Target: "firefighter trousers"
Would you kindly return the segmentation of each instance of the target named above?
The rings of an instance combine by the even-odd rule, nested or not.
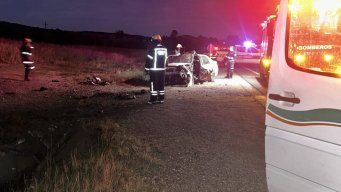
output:
[[[24,65],[25,71],[24,76],[24,80],[27,81],[29,80],[29,75],[31,70],[35,68],[36,67],[32,64],[29,65],[27,64]]]
[[[165,97],[165,89],[164,91],[165,83],[165,70],[158,71],[154,71],[152,70],[149,72],[150,76],[150,102],[163,101],[164,101]]]
[[[27,81],[29,80],[29,74],[31,70],[31,68],[32,67],[28,66],[23,67],[25,68],[25,71],[24,80]]]

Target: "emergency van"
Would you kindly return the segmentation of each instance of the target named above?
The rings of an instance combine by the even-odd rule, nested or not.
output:
[[[258,64],[260,61],[260,55],[261,57],[260,51],[256,46],[255,44],[251,46],[241,45],[235,45],[236,53],[236,64],[243,63],[254,64]]]
[[[269,81],[266,115],[266,129],[265,144],[267,181],[269,192],[330,192],[341,191],[341,54],[341,0],[282,0],[276,25]]]

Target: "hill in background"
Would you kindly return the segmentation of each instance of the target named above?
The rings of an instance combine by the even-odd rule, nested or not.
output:
[[[122,31],[119,31],[115,33],[95,32],[87,31],[79,32],[69,31],[65,31],[58,29],[47,29],[36,27],[32,27],[23,25],[0,21],[0,37],[5,38],[17,40],[21,40],[26,37],[32,38],[34,42],[41,42],[57,44],[64,45],[79,45],[102,46],[106,46],[122,48],[137,49],[146,49],[150,37],[148,37],[137,35],[133,35],[127,34]],[[177,43],[181,43],[184,47],[186,51],[190,51],[195,50],[199,52],[205,52],[207,45],[211,43],[216,44],[220,44],[221,42],[214,38],[209,38],[201,36],[197,37],[192,36],[188,35],[180,35],[176,37],[169,37],[165,36],[163,37],[164,43],[170,50],[174,50]]]
[[[64,31],[57,29],[46,29],[5,22],[0,22],[0,37],[1,37],[19,40],[23,39],[24,37],[28,37],[32,38],[36,42],[43,42],[57,44],[83,45],[88,45],[111,46],[125,48],[132,48],[139,49],[144,48],[148,38],[142,36],[125,34],[121,32],[115,33],[91,32],[80,32]]]

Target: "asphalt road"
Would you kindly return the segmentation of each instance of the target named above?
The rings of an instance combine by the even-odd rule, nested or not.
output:
[[[150,175],[148,179],[163,191],[220,191],[243,192],[267,192],[266,182],[264,153],[265,117],[265,100],[266,88],[262,87],[257,78],[258,70],[256,64],[236,64],[235,76],[231,79],[224,78],[224,69],[220,69],[220,75],[212,82],[187,88],[175,86],[166,88],[166,102],[162,105],[146,105],[147,95],[126,105],[126,109],[113,117],[120,125],[129,129],[139,137],[151,144],[158,152],[162,165],[157,175]]]

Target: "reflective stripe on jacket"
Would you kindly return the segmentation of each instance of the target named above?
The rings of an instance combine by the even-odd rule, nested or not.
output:
[[[166,69],[166,60],[168,55],[167,50],[165,47],[160,44],[157,45],[148,50],[147,58],[145,68],[146,70],[155,71],[161,71]]]
[[[32,51],[33,47],[29,45],[23,45],[20,49],[21,54],[22,62],[24,65],[30,65],[34,64],[32,56],[33,56]]]

